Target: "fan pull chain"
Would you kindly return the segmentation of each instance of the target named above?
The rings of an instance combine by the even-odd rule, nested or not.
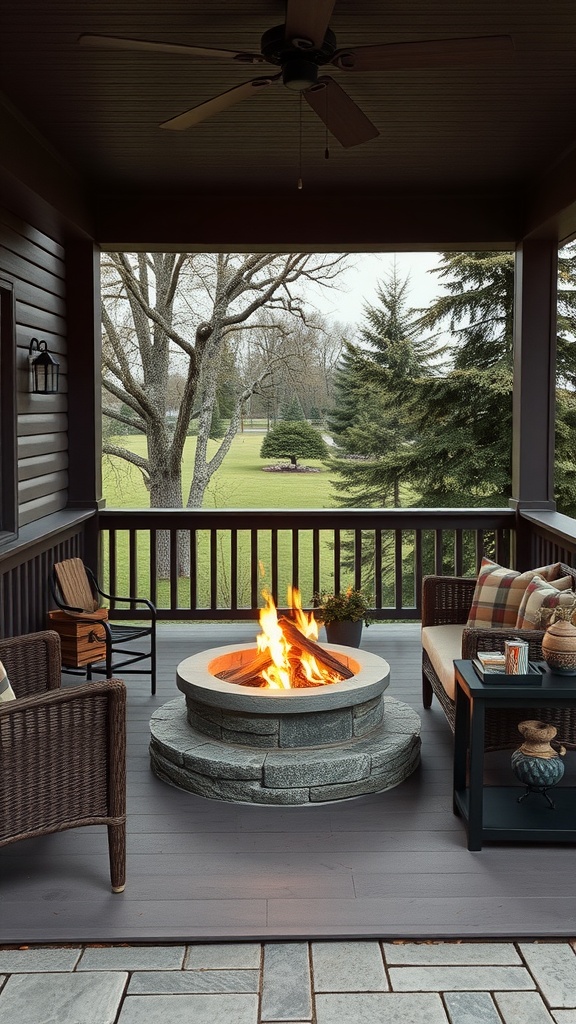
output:
[[[303,100],[302,91],[299,94],[299,174],[297,186],[298,190],[302,190],[303,186],[302,175],[302,108]]]
[[[324,89],[325,103],[325,116],[324,120],[325,126],[325,149],[324,156],[327,161],[330,155],[329,151],[328,140],[327,116],[328,112],[328,89],[326,88]]]

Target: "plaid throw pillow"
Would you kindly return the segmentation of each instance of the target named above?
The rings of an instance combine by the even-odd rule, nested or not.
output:
[[[569,576],[549,582],[536,575],[527,585],[519,608],[516,629],[545,629],[542,619],[542,610],[551,609],[559,605],[570,604],[576,595],[571,589],[573,578]]]
[[[518,628],[517,622],[520,605],[528,584],[536,574],[548,581],[559,577],[561,569],[559,562],[522,573],[501,566],[487,558],[483,558],[467,623],[468,627],[485,629],[502,628]]]

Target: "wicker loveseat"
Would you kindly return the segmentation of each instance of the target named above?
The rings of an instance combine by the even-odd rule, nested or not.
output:
[[[0,704],[0,847],[25,838],[36,837],[79,826],[107,824],[111,883],[113,892],[121,892],[125,886],[126,804],[125,744],[126,690],[121,680],[100,681],[61,689],[60,637],[53,631],[43,631],[0,641],[0,657],[16,697]]]
[[[529,642],[529,657],[533,660],[541,660],[543,631],[534,629],[519,630],[515,628],[485,629],[466,627],[476,585],[476,579],[467,577],[430,576],[424,577],[422,595],[422,691],[423,707],[429,708],[435,694],[453,731],[455,712],[453,659],[473,659],[479,651],[504,650],[504,640],[519,637]],[[558,738],[576,742],[576,713],[565,709],[533,708],[528,712],[521,709],[488,712],[486,726],[486,750],[518,746],[519,737],[516,724],[524,718],[540,718],[554,723],[558,729]],[[573,589],[576,589],[576,569],[562,564],[562,574],[574,577]]]

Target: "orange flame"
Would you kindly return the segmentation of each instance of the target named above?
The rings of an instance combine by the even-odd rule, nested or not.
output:
[[[321,668],[313,655],[305,651],[296,651],[283,632],[278,620],[277,611],[272,596],[264,589],[263,594],[266,604],[260,612],[259,620],[262,631],[257,637],[258,652],[268,652],[273,664],[261,672],[267,687],[277,689],[290,689],[296,686],[316,686],[340,681],[340,677]],[[306,638],[317,642],[318,636],[318,625],[312,613],[303,611],[300,591],[292,585],[288,589],[288,603],[292,610],[295,625]]]

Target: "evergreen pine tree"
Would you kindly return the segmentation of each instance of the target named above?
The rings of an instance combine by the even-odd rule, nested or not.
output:
[[[323,459],[327,453],[327,446],[319,430],[306,422],[292,421],[281,421],[266,434],[261,445],[260,454],[262,458],[287,458],[294,469],[298,469],[298,459],[306,458],[311,459]]]
[[[288,421],[296,422],[305,421],[306,419],[299,397],[295,395],[284,405],[281,412],[281,420]]]
[[[377,305],[365,307],[365,323],[360,333],[363,348],[348,344],[336,377],[337,408],[329,417],[329,425],[337,450],[329,465],[339,476],[338,488],[343,506],[362,507],[401,505],[400,485],[403,478],[403,459],[412,437],[412,427],[405,414],[404,396],[408,382],[422,371],[431,357],[430,346],[416,333],[414,312],[408,307],[408,279],[401,280],[395,264],[387,280],[377,288]]]
[[[433,375],[426,375],[413,383],[409,405],[415,440],[404,464],[419,495],[418,503],[426,507],[506,505],[511,493],[514,255],[508,252],[444,253],[437,271],[447,290],[423,315],[419,324],[426,330],[449,325],[453,345],[452,360]],[[576,327],[576,263],[570,253],[560,257],[559,311],[556,491],[564,513],[573,515],[576,508],[575,470],[571,466],[575,440],[573,394],[576,371],[576,350],[573,338]]]

